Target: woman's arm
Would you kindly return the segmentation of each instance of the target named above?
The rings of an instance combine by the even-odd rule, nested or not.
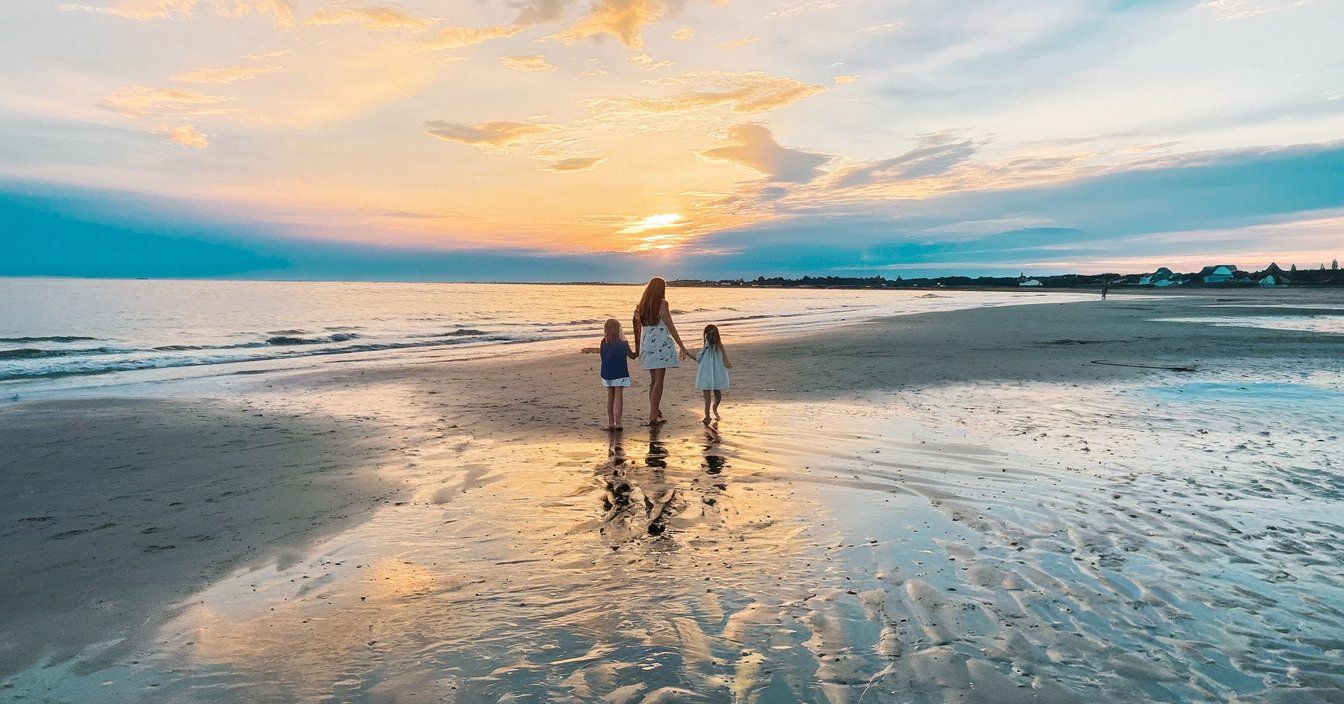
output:
[[[626,352],[629,359],[638,359],[638,354],[631,347],[627,341],[626,346]]]
[[[667,301],[663,300],[660,317],[668,329],[671,336],[676,343],[683,356],[690,358],[690,355],[680,337],[671,316],[670,307]]]
[[[726,348],[720,345],[720,352],[726,369],[731,369],[732,365],[730,361],[727,353]]]
[[[642,326],[638,311],[636,311],[633,317],[632,327],[634,339],[635,339],[634,352],[636,356],[638,355],[642,337]]]

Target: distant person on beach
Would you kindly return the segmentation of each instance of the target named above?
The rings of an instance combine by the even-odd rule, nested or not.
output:
[[[635,311],[633,322],[636,351],[642,368],[650,372],[649,398],[650,402],[649,425],[653,426],[665,422],[660,407],[666,369],[679,367],[679,356],[690,356],[680,338],[673,322],[669,305],[666,300],[666,282],[661,278],[655,277],[650,280]]]
[[[601,380],[607,392],[607,402],[608,424],[605,429],[611,431],[622,431],[623,399],[623,389],[630,386],[631,380],[627,360],[637,357],[623,336],[620,323],[616,318],[606,320],[602,341],[599,346]]]
[[[720,420],[719,407],[723,392],[729,390],[729,378],[728,371],[732,366],[721,340],[720,332],[716,325],[710,324],[705,327],[703,333],[703,345],[696,355],[697,370],[696,387],[703,392],[705,410],[703,423],[708,426],[711,421],[711,399],[713,419]]]
[[[1106,300],[1110,285],[1108,282],[1107,284],[1103,284],[1101,291],[1101,299]]]

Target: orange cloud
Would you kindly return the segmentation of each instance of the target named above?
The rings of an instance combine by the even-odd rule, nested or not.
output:
[[[66,4],[60,8],[65,11],[82,11],[104,13],[137,20],[162,19],[171,19],[189,16],[197,0],[119,0],[108,5],[100,6],[93,6],[81,4]]]
[[[541,55],[519,55],[515,56],[508,56],[502,57],[503,64],[510,69],[517,71],[532,72],[546,72],[558,70],[558,67],[550,63]]]
[[[824,86],[804,83],[791,78],[777,77],[757,72],[738,74],[712,72],[691,74],[660,83],[678,85],[700,82],[707,83],[716,89],[690,90],[662,98],[611,98],[592,101],[592,106],[599,109],[623,109],[643,112],[664,113],[719,107],[726,107],[735,112],[748,113],[765,112],[785,106],[826,90]]]
[[[380,31],[400,29],[424,29],[433,24],[433,20],[417,16],[399,8],[384,6],[367,6],[363,7],[339,7],[319,10],[305,20],[305,24],[314,25],[358,24],[368,29]]]
[[[560,160],[552,163],[545,167],[546,170],[563,173],[585,171],[590,170],[605,161],[607,157],[575,157]]]
[[[193,126],[187,125],[182,127],[167,128],[160,131],[170,143],[189,148],[202,149],[209,147],[206,136],[197,131]]]
[[[130,19],[144,20],[157,19],[172,19],[189,17],[197,4],[197,0],[115,0],[109,4],[96,6],[81,4],[69,4],[61,6],[64,11],[86,11],[110,14]],[[254,13],[259,15],[272,14],[277,25],[286,27],[292,26],[295,9],[294,0],[214,0],[216,14],[227,17],[243,17]]]
[[[209,68],[200,68],[183,71],[171,79],[177,82],[203,84],[227,84],[250,79],[280,70],[279,66],[236,66]]]
[[[761,36],[748,36],[736,40],[728,41],[718,44],[716,48],[728,49],[737,48],[754,43],[760,40]]]
[[[452,27],[441,30],[433,41],[429,42],[430,48],[445,49],[455,49],[473,46],[489,40],[508,38],[516,35],[524,29],[524,25],[504,25],[500,26],[478,28]]]
[[[833,78],[835,84],[841,85],[855,83],[859,77],[856,75],[838,75]]]
[[[599,0],[584,17],[568,29],[554,35],[556,39],[569,43],[605,35],[614,37],[628,49],[643,50],[643,27],[659,20],[668,13],[668,5],[661,0]]]
[[[60,9],[67,11],[85,11],[109,14],[135,20],[172,19],[189,17],[197,4],[197,0],[116,0],[107,5],[65,4]],[[295,9],[294,0],[215,0],[214,4],[217,14],[227,17],[243,17],[254,13],[259,15],[272,14],[278,26],[292,27]]]
[[[504,121],[497,121],[468,125],[437,120],[425,122],[425,133],[436,138],[482,148],[506,149],[516,143],[531,137],[555,131],[559,128],[554,125],[535,123],[524,123]]]
[[[207,107],[229,102],[228,98],[209,95],[182,89],[135,86],[123,89],[107,96],[104,102],[110,107],[128,116],[140,116],[152,114],[202,115],[226,113],[225,109]]]
[[[295,12],[295,0],[215,0],[217,13],[227,17],[243,17],[251,14],[264,15],[273,15],[276,25],[284,27],[292,26]]]

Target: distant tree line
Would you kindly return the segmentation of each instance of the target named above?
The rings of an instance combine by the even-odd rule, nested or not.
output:
[[[823,276],[805,276],[794,278],[758,276],[754,279],[726,279],[714,280],[682,279],[669,281],[668,286],[685,287],[827,288],[852,289],[961,288],[990,287],[1018,287],[1029,281],[1039,282],[1042,287],[1059,288],[1095,288],[1105,286],[1136,286],[1147,274],[1065,274],[1028,277],[1025,273],[1015,277],[995,276],[950,276],[915,278],[873,276],[867,277]],[[1295,265],[1287,273],[1274,264],[1261,271],[1251,272],[1236,270],[1232,280],[1207,284],[1203,279],[1204,271],[1175,275],[1185,282],[1181,286],[1202,287],[1236,287],[1256,285],[1268,275],[1273,275],[1278,283],[1295,286],[1344,286],[1344,271],[1339,270],[1337,261],[1328,266],[1322,263],[1320,269],[1298,269]]]

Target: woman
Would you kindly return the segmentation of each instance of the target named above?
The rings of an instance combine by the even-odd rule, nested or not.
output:
[[[679,366],[678,350],[681,356],[690,357],[678,334],[671,315],[670,308],[665,298],[666,284],[662,278],[655,277],[650,280],[636,309],[633,320],[634,337],[636,342],[636,354],[640,360],[641,367],[650,372],[650,386],[649,390],[650,406],[649,424],[653,426],[665,422],[660,410],[660,406],[666,369]]]

